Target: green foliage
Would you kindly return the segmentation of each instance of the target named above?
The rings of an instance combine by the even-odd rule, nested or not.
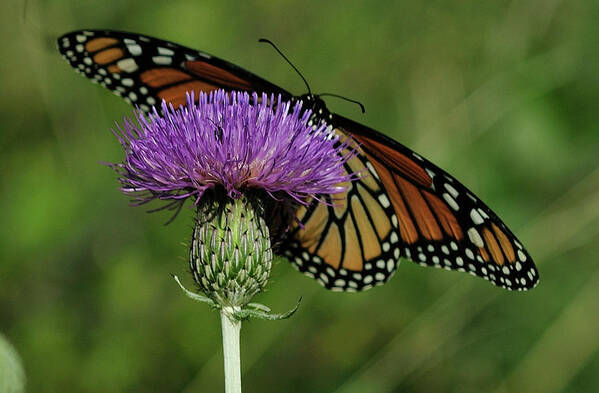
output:
[[[19,357],[16,351],[4,337],[5,336],[0,335],[0,393],[20,393],[24,392],[25,378],[23,368]]]
[[[258,320],[243,324],[242,361],[245,390],[265,392],[427,392],[596,391],[599,386],[599,342],[597,305],[599,238],[599,46],[599,3],[592,1],[372,1],[237,2],[217,1],[9,1],[0,16],[2,39],[0,114],[0,329],[21,354],[31,392],[217,392],[223,389],[219,315],[183,296],[169,274],[177,274],[188,288],[194,287],[187,271],[187,245],[191,236],[193,209],[186,209],[167,227],[168,213],[145,214],[144,208],[131,208],[120,192],[113,172],[98,162],[118,162],[123,152],[109,129],[132,109],[111,94],[74,73],[54,48],[54,38],[67,31],[88,27],[138,31],[201,49],[234,62],[300,95],[305,89],[300,79],[272,49],[256,41],[263,36],[275,41],[304,73],[315,93],[329,91],[360,100],[368,109],[362,116],[353,104],[328,98],[330,108],[392,136],[452,173],[485,201],[511,226],[539,265],[541,284],[528,294],[507,292],[464,274],[423,268],[406,261],[387,285],[359,294],[329,293],[284,262],[274,263],[268,289],[255,300],[281,311],[302,295],[302,306],[292,319],[271,324]]]

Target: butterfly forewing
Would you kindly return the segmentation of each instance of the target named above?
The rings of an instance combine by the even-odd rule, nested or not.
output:
[[[129,103],[137,105],[144,111],[148,111],[151,106],[158,104],[164,99],[176,107],[185,103],[186,93],[192,90],[197,98],[200,91],[207,92],[219,89],[252,91],[281,94],[286,98],[291,97],[288,92],[239,67],[201,51],[195,50],[170,42],[139,34],[98,30],[87,30],[68,33],[58,39],[59,50],[75,70],[112,91]]]
[[[530,256],[513,234],[495,214],[471,192],[450,175],[406,147],[376,131],[338,115],[331,115],[320,101],[312,101],[314,113],[313,120],[327,122],[341,138],[353,137],[359,144],[358,155],[345,164],[346,172],[363,174],[359,179],[348,184],[345,193],[328,199],[328,205],[314,201],[297,211],[299,224],[294,222],[280,249],[301,272],[316,279],[328,289],[351,291],[362,290],[385,283],[395,271],[401,256],[423,265],[467,272],[484,278],[505,289],[520,290],[532,288],[538,281],[538,273]],[[58,48],[74,69],[145,111],[164,100],[176,107],[185,103],[186,92],[194,91],[196,99],[200,92],[208,92],[218,89],[252,91],[279,94],[286,100],[299,100],[283,89],[235,65],[203,52],[140,34],[100,30],[87,30],[68,33],[58,39]]]
[[[369,128],[339,116],[334,116],[333,120],[341,129],[348,130],[361,145],[369,165],[375,168],[399,222],[400,252],[402,256],[420,264],[465,272],[482,277],[505,289],[524,290],[534,287],[538,281],[538,273],[531,257],[518,240],[497,215],[456,179],[435,165],[404,146]]]

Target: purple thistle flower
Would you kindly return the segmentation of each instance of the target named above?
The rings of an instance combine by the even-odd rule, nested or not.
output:
[[[230,198],[236,199],[250,189],[263,190],[277,200],[283,194],[304,205],[311,198],[319,198],[319,194],[337,194],[347,189],[343,184],[355,179],[359,174],[345,172],[343,164],[355,154],[353,142],[350,138],[342,142],[325,124],[315,129],[309,123],[311,111],[303,109],[300,101],[291,108],[291,103],[281,101],[281,97],[234,92],[228,93],[221,90],[208,94],[200,93],[199,102],[195,104],[193,94],[187,96],[187,105],[176,109],[162,101],[162,115],[154,108],[148,118],[138,109],[135,114],[137,124],[126,118],[116,133],[127,155],[123,163],[111,165],[119,174],[123,193],[137,195],[137,202],[141,204],[157,199],[183,200],[194,196],[196,205],[207,190],[222,187]]]

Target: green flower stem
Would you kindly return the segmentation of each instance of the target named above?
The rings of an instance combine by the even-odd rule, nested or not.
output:
[[[269,307],[256,303],[248,303],[246,307],[234,306],[223,306],[214,302],[210,299],[204,296],[191,292],[184,287],[176,275],[172,275],[175,281],[188,297],[196,301],[208,304],[214,308],[220,309],[223,341],[224,368],[225,380],[225,393],[241,393],[240,345],[240,336],[241,324],[244,319],[255,318],[266,320],[280,320],[289,318],[296,312],[301,302],[301,297],[293,308],[284,313],[272,313]]]
[[[225,393],[241,393],[241,379],[240,356],[240,339],[241,321],[236,319],[233,314],[239,311],[232,307],[223,307],[221,310],[221,316],[223,343],[224,364],[225,384]]]

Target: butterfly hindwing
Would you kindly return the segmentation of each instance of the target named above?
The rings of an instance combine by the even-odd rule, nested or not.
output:
[[[317,96],[302,96],[313,111],[313,120],[327,122],[341,138],[352,137],[358,144],[357,155],[345,164],[346,172],[363,174],[358,180],[347,184],[345,194],[328,197],[329,206],[315,201],[297,211],[299,224],[295,221],[280,249],[301,272],[316,279],[328,289],[350,291],[364,290],[387,281],[395,271],[401,256],[423,265],[467,272],[484,278],[501,287],[512,290],[524,290],[534,287],[538,281],[538,273],[529,254],[497,215],[464,186],[444,171],[401,144],[365,126],[329,112]],[[139,34],[101,30],[83,30],[65,34],[57,40],[59,50],[75,70],[145,111],[164,100],[176,107],[185,103],[186,92],[208,92],[218,89],[252,91],[279,94],[286,100],[300,99],[281,88],[233,64],[203,52],[166,41]]]
[[[293,223],[289,239],[282,246],[284,253],[298,270],[317,280],[328,289],[347,291],[361,291],[385,283],[393,274],[397,268],[401,252],[397,218],[385,193],[385,189],[373,167],[369,163],[361,148],[357,146],[358,154],[345,164],[345,172],[350,173],[360,173],[360,179],[346,184],[347,190],[342,194],[327,198],[328,205],[315,201],[306,207],[301,207],[298,212],[298,218],[301,224]]]

